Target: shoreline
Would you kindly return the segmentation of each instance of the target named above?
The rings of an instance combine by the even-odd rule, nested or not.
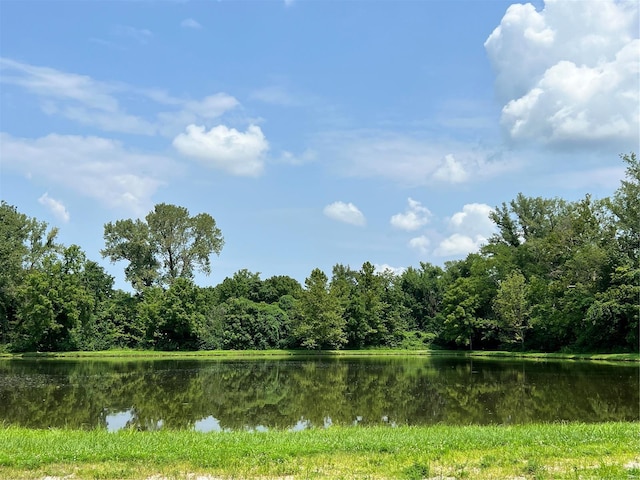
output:
[[[228,358],[283,358],[298,357],[302,358],[327,357],[347,358],[352,357],[399,356],[414,356],[435,357],[442,356],[472,358],[507,359],[517,359],[542,361],[547,360],[565,360],[611,362],[629,362],[640,363],[640,353],[552,353],[530,352],[490,351],[428,350],[374,349],[370,350],[327,350],[319,351],[297,350],[216,350],[182,351],[128,350],[49,352],[0,353],[0,360],[7,359],[84,359],[150,359],[211,358],[215,359]]]

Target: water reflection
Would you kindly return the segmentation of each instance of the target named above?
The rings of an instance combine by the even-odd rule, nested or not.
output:
[[[155,430],[166,428],[204,431],[286,429],[328,428],[334,425],[354,425],[519,424],[533,422],[573,421],[639,421],[639,365],[607,365],[573,362],[548,362],[544,363],[413,357],[407,358],[280,360],[173,360],[122,362],[39,360],[0,360],[0,422],[36,428],[56,427]]]
[[[123,429],[130,425],[133,418],[133,414],[131,410],[123,411],[105,415],[105,421],[107,430],[112,432]]]
[[[218,419],[210,415],[207,417],[199,420],[194,423],[194,430],[202,432],[220,432],[225,430],[222,428]]]

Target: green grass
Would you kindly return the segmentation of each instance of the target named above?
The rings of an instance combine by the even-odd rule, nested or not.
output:
[[[640,423],[605,423],[601,424],[551,424],[518,426],[418,427],[335,427],[294,432],[285,431],[200,433],[192,431],[120,432],[64,430],[33,430],[15,427],[0,428],[0,478],[23,479],[41,479],[48,477],[83,479],[195,479],[197,475],[213,478],[267,478],[292,479],[322,478],[419,479],[423,478],[520,479],[627,479],[640,477]]]
[[[172,351],[136,350],[125,349],[121,350],[60,352],[33,352],[16,354],[0,353],[0,358],[90,358],[94,359],[119,358],[143,358],[148,359],[167,358],[272,358],[330,356],[339,357],[385,356],[444,356],[502,358],[512,358],[538,360],[583,360],[620,362],[618,361],[640,362],[640,353],[619,353],[615,354],[587,353],[547,353],[525,352],[490,351],[411,350],[391,349],[349,350],[327,351],[289,350],[227,350],[205,351]]]

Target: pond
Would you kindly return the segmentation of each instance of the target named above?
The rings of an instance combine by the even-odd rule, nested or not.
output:
[[[593,422],[639,420],[639,364],[612,365],[583,362],[544,362],[473,359],[457,357],[417,357],[315,358],[310,359],[208,360],[152,360],[119,361],[22,359],[0,360],[0,423],[35,428],[55,427],[156,430],[163,428],[209,431],[237,430],[298,429],[336,425],[422,425],[515,424],[568,421]]]

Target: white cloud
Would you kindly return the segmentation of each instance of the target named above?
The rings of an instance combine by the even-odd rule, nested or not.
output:
[[[258,176],[264,171],[264,155],[270,147],[259,126],[250,125],[246,132],[242,133],[235,129],[220,125],[212,128],[207,132],[204,126],[191,125],[187,126],[186,133],[179,134],[173,141],[174,147],[182,154],[199,159],[205,164],[225,171],[234,175],[245,176]]]
[[[474,237],[457,233],[455,233],[440,242],[439,246],[434,250],[434,254],[441,257],[456,256],[461,256],[478,251],[479,249],[487,240],[483,237],[478,235]]]
[[[174,137],[188,125],[210,121],[218,118],[239,105],[238,99],[225,93],[219,93],[207,96],[200,100],[176,98],[161,90],[137,88],[121,83],[109,83],[96,80],[88,76],[64,72],[50,68],[31,65],[0,57],[0,82],[16,85],[42,98],[41,108],[49,115],[59,115],[84,125],[89,125],[108,132],[120,132],[139,135],[153,135],[160,133],[169,137]],[[151,100],[159,105],[170,106],[175,110],[152,114],[151,120],[127,113],[121,106],[117,96],[126,96],[128,101],[141,100],[145,102]]]
[[[342,175],[361,177],[383,177],[410,187],[430,185],[437,183],[457,183],[474,181],[496,176],[504,172],[513,170],[519,167],[517,162],[503,160],[496,152],[485,148],[454,141],[437,141],[417,134],[411,135],[394,132],[376,130],[374,131],[354,131],[328,133],[319,137],[317,149],[326,157],[334,159],[334,166]]]
[[[414,249],[418,250],[421,255],[425,255],[428,253],[429,249],[431,243],[428,237],[424,235],[410,239],[409,246]]]
[[[64,72],[50,68],[31,65],[0,57],[0,81],[19,86],[44,99],[42,105],[43,111],[50,115],[58,114],[83,124],[96,126],[105,131],[149,135],[153,135],[157,129],[154,125],[140,117],[128,114],[121,109],[115,93],[124,89],[124,86],[97,81],[87,76]]]
[[[442,160],[440,166],[434,171],[433,177],[446,183],[462,183],[468,180],[469,176],[463,164],[455,159],[454,155],[448,154]]]
[[[239,101],[234,97],[225,93],[218,93],[206,97],[199,101],[193,100],[184,101],[180,99],[177,104],[181,109],[177,111],[164,112],[158,113],[158,118],[160,126],[160,132],[166,136],[172,137],[183,131],[186,125],[206,123],[209,121],[217,119],[229,111],[240,105]]]
[[[288,151],[283,151],[278,161],[280,163],[297,166],[307,164],[315,161],[317,157],[317,154],[314,150],[308,149],[297,155],[292,153]]]
[[[140,215],[147,212],[152,205],[151,197],[160,186],[164,184],[169,174],[174,175],[180,170],[171,160],[161,156],[136,153],[126,150],[119,142],[103,138],[52,134],[36,139],[27,139],[17,138],[5,133],[0,133],[0,153],[3,168],[15,170],[30,178],[42,179],[99,201],[109,207],[122,208]]]
[[[546,0],[544,8],[539,12],[530,4],[516,4],[509,7],[500,24],[484,44],[496,72],[496,87],[498,95],[505,103],[502,112],[501,124],[513,141],[536,142],[555,147],[592,148],[594,144],[614,144],[620,149],[631,148],[638,145],[640,126],[640,95],[638,87],[640,71],[640,43],[638,29],[638,2],[634,0],[586,0],[580,1]]]
[[[475,234],[479,234],[485,236],[490,235],[495,231],[495,226],[489,216],[494,209],[488,205],[477,203],[473,203],[464,205],[462,211],[455,213],[450,219],[449,226],[453,231]]]
[[[434,254],[438,256],[451,256],[464,255],[478,251],[482,245],[486,243],[488,239],[495,231],[495,224],[490,220],[489,215],[493,210],[489,205],[477,203],[473,203],[464,205],[462,211],[458,212],[451,216],[448,223],[449,230],[455,232],[439,243],[438,247],[434,250]]]
[[[406,271],[406,267],[395,267],[385,264],[380,265],[375,263],[374,265],[375,272],[379,274],[390,273],[395,276],[400,276]]]
[[[366,220],[363,214],[354,204],[338,201],[324,207],[323,213],[328,217],[334,220],[358,226],[363,226],[366,224]]]
[[[199,101],[189,101],[185,103],[183,110],[185,111],[206,119],[218,118],[226,112],[234,108],[240,104],[237,99],[225,93],[219,93],[217,94],[208,96]]]
[[[38,202],[48,208],[56,218],[65,223],[67,223],[70,219],[69,213],[63,203],[60,201],[48,196],[48,193],[44,193],[38,200]]]
[[[192,18],[190,18],[183,20],[180,24],[180,26],[184,28],[197,29],[201,29],[202,25],[198,22]]]
[[[413,231],[418,229],[428,223],[432,213],[418,201],[408,198],[408,207],[405,213],[401,213],[393,215],[390,221],[391,225],[402,230]]]
[[[2,82],[20,86],[40,96],[61,100],[73,100],[87,107],[108,112],[115,112],[119,108],[117,100],[111,95],[116,87],[95,80],[88,76],[63,72],[51,68],[35,66],[0,57],[0,78]]]
[[[65,117],[69,119],[85,125],[95,126],[104,131],[109,132],[121,132],[130,134],[147,135],[154,135],[157,130],[156,126],[140,117],[124,113],[119,111],[109,112],[88,109],[81,106],[75,107],[68,106],[60,109],[54,106],[49,106],[47,113],[51,114],[60,113]]]

